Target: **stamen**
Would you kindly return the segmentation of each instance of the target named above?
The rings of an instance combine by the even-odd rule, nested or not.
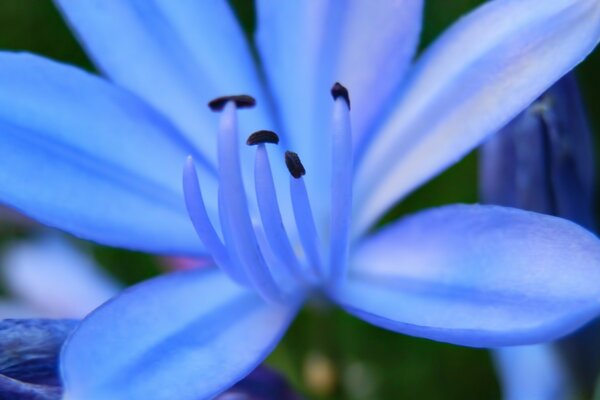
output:
[[[295,153],[290,151],[285,151],[285,162],[288,169],[290,173],[294,178],[298,179],[305,175],[306,173],[305,169],[303,165],[300,160],[299,156]]]
[[[246,142],[247,145],[258,145],[264,143],[270,143],[277,144],[279,143],[279,139],[278,135],[274,132],[267,130],[260,130],[255,132],[249,136]]]
[[[340,97],[342,97],[345,101],[348,109],[350,109],[350,100],[348,90],[342,85],[338,82],[337,82],[332,86],[331,91],[331,93],[333,97],[334,100],[336,100]]]
[[[218,212],[221,225],[221,232],[223,237],[223,241],[232,264],[236,266],[244,277],[246,282],[249,283],[249,279],[241,261],[235,249],[235,245],[232,232],[231,233],[232,226],[235,226],[230,220],[226,211],[226,204],[224,200],[222,187],[219,187],[218,192],[218,200],[219,208]]]
[[[230,223],[230,231],[234,247],[251,283],[265,299],[277,302],[283,300],[283,295],[265,263],[264,259],[259,247],[249,214],[247,200],[241,174],[237,125],[236,107],[233,101],[228,101],[223,110],[219,130],[218,143],[219,181],[221,185],[223,204],[227,215],[226,222]]]
[[[319,248],[319,240],[315,223],[304,180],[302,176],[305,172],[303,167],[297,154],[292,152],[286,152],[286,164],[292,176],[290,179],[290,191],[296,224],[301,243],[313,273],[317,276],[321,277],[325,276]],[[298,173],[298,165],[301,169],[302,173]]]
[[[183,173],[183,187],[186,206],[193,225],[202,243],[220,268],[232,279],[237,282],[243,284],[247,283],[247,279],[242,272],[231,260],[227,250],[215,230],[208,216],[200,188],[193,159],[190,155],[186,161]]]
[[[222,111],[228,102],[234,102],[237,108],[249,108],[255,106],[256,100],[252,97],[248,95],[232,95],[230,96],[224,96],[214,99],[208,103],[209,108],[213,111]]]
[[[330,260],[329,264],[331,269],[329,279],[332,284],[338,285],[345,279],[348,254],[348,248],[352,202],[352,175],[353,171],[351,126],[350,122],[349,107],[344,101],[349,102],[348,98],[336,98],[333,111],[332,130],[332,160],[331,195],[331,220],[330,243]]]
[[[255,164],[255,189],[260,213],[265,235],[272,251],[282,261],[280,262],[297,281],[305,281],[305,277],[302,274],[302,270],[289,239],[288,235],[284,227],[274,185],[273,178],[267,151],[264,144],[260,144],[257,148]]]

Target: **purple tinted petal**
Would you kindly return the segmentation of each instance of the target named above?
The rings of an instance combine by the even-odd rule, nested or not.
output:
[[[502,207],[455,205],[423,212],[395,223],[365,241],[356,251],[353,258],[353,273],[347,284],[336,296],[342,305],[352,313],[377,325],[400,332],[456,344],[479,347],[526,344],[555,339],[576,329],[597,315],[600,309],[600,240],[574,223],[544,215]]]

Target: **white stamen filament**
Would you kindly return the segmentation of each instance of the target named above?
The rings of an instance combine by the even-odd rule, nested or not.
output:
[[[323,278],[325,277],[319,246],[320,243],[315,224],[312,210],[308,196],[304,180],[302,177],[296,178],[290,176],[290,191],[295,219],[300,239],[302,245],[312,272],[318,277]]]
[[[347,265],[350,222],[352,207],[352,194],[353,154],[351,128],[348,102],[342,97],[338,97],[335,101],[333,112],[332,135],[332,166],[331,189],[331,214],[329,279],[332,285],[339,285],[345,278]]]
[[[237,126],[237,113],[234,101],[229,101],[222,112],[219,129],[218,142],[219,179],[222,191],[222,201],[227,217],[225,223],[230,223],[230,232],[232,236],[233,246],[237,253],[241,263],[253,287],[266,299],[279,302],[283,300],[283,294],[274,279],[264,259],[259,247],[249,214],[247,201],[240,168],[239,145]]]
[[[352,158],[353,154],[349,110],[349,102],[346,89],[338,84],[332,90],[335,99],[332,122],[332,153],[330,241],[329,259],[324,262],[322,244],[319,237],[305,182],[302,176],[305,172],[298,155],[292,152],[286,152],[286,163],[291,174],[289,189],[298,238],[303,251],[303,257],[297,254],[283,222],[268,154],[265,143],[277,144],[279,139],[275,133],[270,131],[257,131],[248,138],[248,144],[257,146],[254,171],[255,189],[261,224],[255,228],[250,215],[240,165],[240,143],[238,139],[236,104],[229,100],[221,111],[218,140],[218,171],[220,184],[218,193],[219,215],[223,240],[219,236],[210,222],[204,203],[193,162],[189,157],[184,170],[184,191],[187,208],[195,228],[206,249],[225,273],[238,283],[253,288],[265,299],[277,302],[284,302],[295,298],[300,289],[316,284],[336,286],[343,282],[346,273],[349,241],[352,189]]]
[[[271,169],[267,151],[264,144],[259,144],[257,147],[255,163],[255,186],[257,199],[265,236],[275,256],[279,258],[280,264],[284,265],[288,272],[292,276],[299,282],[306,281],[306,277],[304,276],[299,262],[295,254],[286,231],[283,225],[281,214],[277,198]]]

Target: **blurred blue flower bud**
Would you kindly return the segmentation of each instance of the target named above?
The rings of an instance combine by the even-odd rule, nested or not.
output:
[[[484,203],[496,204],[520,208],[547,214],[556,215],[573,221],[588,228],[593,227],[593,158],[590,131],[574,76],[567,75],[518,116],[482,146],[480,159],[481,173],[480,178],[481,198]]]
[[[231,388],[215,399],[218,400],[301,400],[301,397],[295,393],[284,377],[275,371],[264,366],[259,366],[243,380],[239,382]]]
[[[20,320],[7,319],[0,321],[0,399],[29,400],[51,400],[60,399],[62,391],[58,374],[58,357],[61,346],[68,335],[74,328],[77,322],[73,320],[32,319]]]
[[[482,202],[525,209],[569,219],[589,229],[594,229],[593,196],[594,167],[591,135],[574,74],[568,74],[482,146],[480,157],[480,189]],[[557,389],[557,382],[569,382],[585,395],[592,393],[600,367],[600,322],[596,321],[572,335],[557,342],[555,348],[546,348],[548,354],[558,352],[560,357],[545,357],[565,365],[557,365],[553,368],[529,369],[529,376],[523,377],[523,369],[518,368],[515,362],[542,351],[534,346],[501,349],[495,356],[506,399],[527,399],[522,383],[528,379],[528,390],[538,393],[545,393],[543,398],[561,398],[566,391]],[[568,371],[568,376],[558,376],[562,371]],[[550,370],[555,376],[548,376]]]

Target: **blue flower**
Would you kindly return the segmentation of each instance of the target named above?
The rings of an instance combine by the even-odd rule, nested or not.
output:
[[[574,74],[568,74],[546,92],[536,101],[485,143],[481,150],[481,196],[485,203],[516,207],[566,218],[590,229],[595,225],[593,213],[594,166],[590,132]],[[561,399],[573,397],[568,393],[577,393],[584,397],[591,397],[600,371],[600,321],[592,324],[552,345],[544,344],[497,349],[494,353],[506,399]]]
[[[417,213],[372,234],[369,229],[392,204],[474,148],[490,133],[496,131],[593,50],[600,37],[600,3],[596,0],[495,0],[458,21],[411,66],[421,22],[421,0],[365,2],[257,1],[259,70],[226,2],[170,1],[62,1],[58,3],[107,80],[35,56],[4,53],[0,55],[0,199],[43,222],[100,243],[162,253],[211,254],[223,271],[191,271],[171,274],[137,285],[98,309],[82,323],[63,348],[62,369],[67,399],[196,399],[214,396],[245,376],[273,349],[307,296],[321,292],[358,317],[393,331],[468,346],[499,346],[552,340],[581,326],[600,312],[600,245],[597,238],[572,222],[535,213],[491,206],[454,205]],[[252,93],[258,105],[249,111],[235,109],[255,102],[246,95],[211,102],[212,109],[221,109],[218,126],[205,104],[221,95]],[[257,148],[244,146],[238,133],[260,132],[249,139]],[[185,207],[181,187],[181,166],[190,153],[184,168]]]

